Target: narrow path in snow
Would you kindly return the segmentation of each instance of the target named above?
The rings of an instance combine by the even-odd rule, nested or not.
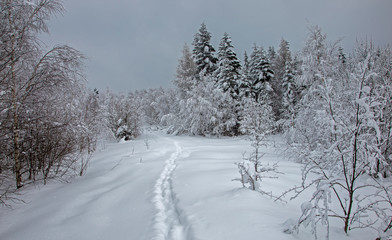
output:
[[[154,240],[187,240],[191,239],[190,226],[182,212],[177,205],[178,200],[173,190],[172,180],[173,173],[177,166],[177,161],[182,151],[182,149],[178,142],[174,142],[175,147],[175,151],[166,162],[163,170],[155,185],[153,202],[158,212],[155,218],[154,228],[156,232]]]

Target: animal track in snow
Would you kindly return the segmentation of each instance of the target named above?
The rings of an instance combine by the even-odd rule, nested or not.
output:
[[[173,173],[177,166],[177,161],[182,152],[182,149],[178,142],[174,142],[175,148],[175,152],[172,153],[170,157],[166,162],[163,170],[161,173],[159,178],[156,182],[154,189],[154,196],[153,201],[157,211],[155,218],[154,228],[156,232],[154,240],[191,240],[190,226],[182,212],[178,207],[178,200],[173,190],[172,181]]]

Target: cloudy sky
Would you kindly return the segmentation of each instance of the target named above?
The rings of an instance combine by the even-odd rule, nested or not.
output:
[[[355,45],[356,39],[372,39],[375,44],[380,45],[392,44],[392,0],[218,0],[64,0],[65,12],[50,21],[50,34],[42,37],[49,47],[58,44],[67,44],[80,50],[87,56],[86,69],[89,87],[103,90],[107,88],[117,92],[123,92],[139,89],[163,87],[170,87],[184,42],[191,46],[194,35],[204,21],[212,35],[212,42],[216,49],[224,31],[231,35],[236,53],[242,58],[244,51],[250,51],[253,44],[278,47],[281,38],[288,40],[293,51],[301,49],[306,38],[308,25],[319,25],[331,42],[343,37],[342,44],[347,52]]]

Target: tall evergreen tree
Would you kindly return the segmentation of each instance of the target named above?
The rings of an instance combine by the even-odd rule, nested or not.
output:
[[[285,65],[285,72],[282,79],[282,87],[281,91],[282,95],[281,104],[282,107],[281,112],[281,118],[288,120],[290,125],[293,123],[295,112],[295,106],[297,102],[297,89],[295,81],[295,75],[293,66],[292,62],[287,62]]]
[[[276,57],[277,57],[275,49],[273,46],[271,46],[268,48],[267,57],[268,60],[271,64],[272,66],[274,62]]]
[[[212,74],[216,69],[217,59],[214,55],[215,51],[214,47],[210,44],[211,36],[210,31],[209,33],[206,26],[203,22],[198,32],[195,34],[193,44],[194,48],[193,51],[193,55],[195,62],[197,66],[196,77],[200,74],[204,75],[204,76]]]
[[[229,92],[234,99],[238,99],[240,80],[240,74],[241,66],[236,54],[233,50],[232,42],[230,36],[226,33],[224,33],[219,46],[218,53],[218,67],[216,73],[218,85],[224,92]]]
[[[287,109],[287,99],[284,99],[284,94],[287,94],[287,91],[292,91],[287,88],[293,87],[293,76],[294,72],[293,67],[291,54],[288,41],[282,39],[275,59],[274,58],[273,66],[274,74],[274,78],[271,84],[274,91],[273,100],[274,104],[272,105],[275,117],[278,120],[284,117],[282,115]],[[286,81],[291,81],[290,84]]]
[[[250,88],[249,90],[250,82],[250,65],[249,58],[247,52],[245,52],[244,55],[244,61],[243,65],[241,69],[241,79],[239,89],[239,96],[240,98],[249,97],[250,95]]]
[[[264,51],[262,47],[258,47],[255,45],[252,53],[250,57],[249,72],[249,78],[246,84],[248,84],[248,88],[250,89],[250,96],[257,101],[271,102],[271,95],[273,91],[270,84],[271,80],[274,75],[269,63],[266,58]]]
[[[276,58],[275,59],[274,63],[275,69],[274,73],[276,78],[281,79],[282,79],[286,69],[286,63],[291,62],[292,60],[291,52],[289,46],[289,42],[282,38],[280,43]]]

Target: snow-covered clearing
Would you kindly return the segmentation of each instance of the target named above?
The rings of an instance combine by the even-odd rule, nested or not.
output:
[[[145,136],[135,141],[109,144],[104,150],[96,153],[85,176],[77,178],[70,183],[53,182],[39,189],[32,187],[26,189],[23,196],[27,204],[14,204],[13,209],[0,209],[0,240],[35,240],[72,239],[95,240],[99,239],[172,240],[228,240],[251,239],[313,239],[309,229],[302,229],[298,235],[290,235],[282,232],[282,224],[289,219],[296,219],[300,214],[300,206],[307,194],[287,203],[277,203],[268,197],[256,192],[242,188],[241,183],[231,180],[240,176],[234,163],[241,160],[243,151],[251,151],[250,142],[242,138],[232,138],[214,139],[195,137],[168,136],[156,133],[149,133],[147,145]],[[278,195],[301,180],[299,164],[285,160],[272,146],[264,149],[265,154],[263,162],[279,162],[279,171],[284,172],[278,179],[266,179],[261,183],[266,190]],[[341,223],[332,221],[330,239],[376,239],[370,230],[351,231],[350,236],[345,236]]]

